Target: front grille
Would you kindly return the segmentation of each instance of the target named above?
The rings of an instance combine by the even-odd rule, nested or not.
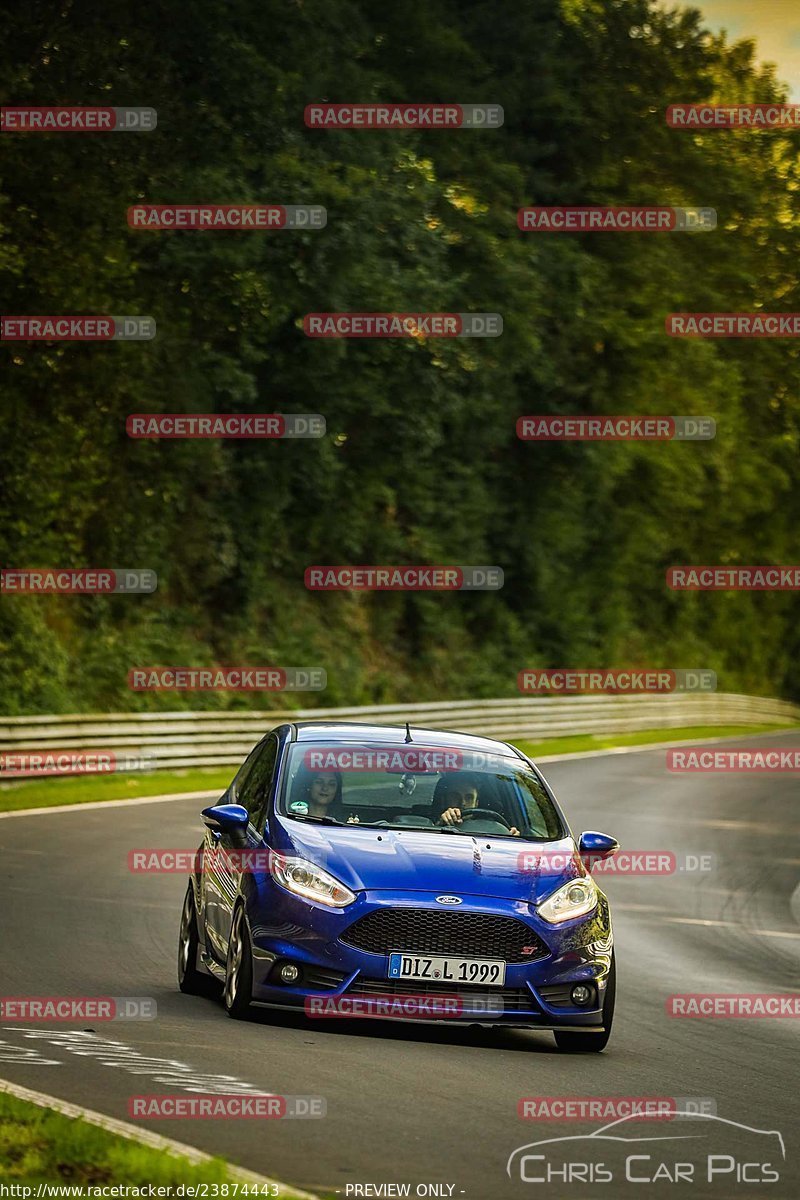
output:
[[[489,1012],[494,1005],[498,1011],[518,1010],[527,1011],[540,1009],[528,988],[499,988],[488,991],[480,986],[464,985],[430,984],[425,981],[374,980],[358,977],[348,990],[348,995],[380,995],[397,996],[410,995],[428,997],[457,995],[463,999],[467,1008],[470,1000],[480,1002],[479,1008]]]
[[[341,940],[352,947],[376,954],[388,954],[391,950],[422,954],[499,959],[514,963],[530,962],[550,954],[548,948],[531,928],[515,918],[492,914],[443,912],[429,909],[399,908],[385,908],[366,914],[341,935]]]

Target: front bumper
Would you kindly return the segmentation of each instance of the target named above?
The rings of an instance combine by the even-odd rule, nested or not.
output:
[[[555,927],[542,921],[528,903],[475,896],[466,899],[460,913],[512,917],[531,929],[531,943],[539,944],[540,956],[531,961],[508,962],[503,987],[448,985],[418,980],[389,980],[389,949],[420,954],[419,948],[394,944],[383,953],[367,952],[341,940],[358,920],[373,911],[402,908],[441,914],[433,893],[409,892],[402,895],[377,891],[360,893],[348,910],[334,910],[306,903],[272,884],[269,906],[247,906],[260,915],[249,920],[253,954],[253,998],[256,1003],[304,1012],[309,1016],[388,1017],[544,1028],[601,1030],[603,1000],[611,961],[612,935],[608,904],[601,892],[595,913]],[[574,984],[590,984],[594,1000],[586,1007],[575,1006],[569,995]],[[277,978],[278,968],[288,961],[298,967],[302,977],[294,984],[282,984]],[[263,921],[263,912],[270,912],[269,925]]]

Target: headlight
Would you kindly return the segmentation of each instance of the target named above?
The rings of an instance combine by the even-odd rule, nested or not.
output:
[[[559,923],[591,913],[597,907],[597,889],[590,877],[573,880],[561,886],[537,907],[538,914],[549,923]]]
[[[315,865],[298,857],[283,857],[276,855],[273,858],[273,874],[278,883],[289,891],[312,901],[338,908],[345,907],[355,900],[355,894],[328,873]]]

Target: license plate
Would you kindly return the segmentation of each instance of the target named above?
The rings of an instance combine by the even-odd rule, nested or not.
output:
[[[414,955],[393,951],[389,956],[388,978],[393,979],[414,979],[438,983],[465,984],[478,984],[492,986],[501,986],[505,983],[506,962],[502,960],[484,960],[448,957]]]

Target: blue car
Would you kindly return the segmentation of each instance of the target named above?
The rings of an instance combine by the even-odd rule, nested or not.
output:
[[[615,1002],[615,966],[609,904],[591,876],[591,862],[614,854],[619,844],[607,835],[587,831],[576,843],[551,789],[533,763],[514,746],[477,736],[415,728],[321,721],[280,725],[254,748],[219,803],[202,811],[207,833],[197,853],[183,908],[179,940],[179,987],[188,994],[222,993],[229,1016],[246,1019],[255,1005],[297,1010],[311,1016],[406,1017],[551,1030],[560,1050],[597,1052],[609,1042]]]

